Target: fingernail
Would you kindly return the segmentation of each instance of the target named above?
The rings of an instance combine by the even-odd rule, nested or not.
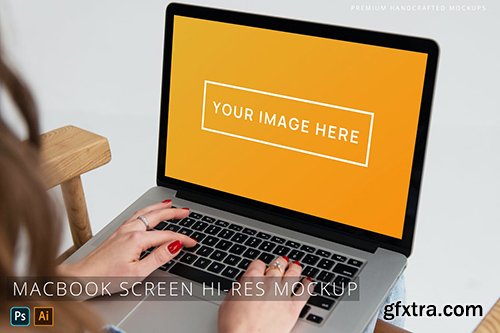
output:
[[[167,199],[165,200],[163,200],[162,203],[169,203],[173,200]]]
[[[306,276],[306,280],[307,280],[311,282],[313,281],[311,277],[310,276]]]
[[[292,263],[298,265],[300,268],[301,266],[301,265],[299,261],[296,260]]]
[[[181,209],[188,210],[190,209],[185,207]]]
[[[168,250],[171,254],[175,254],[180,251],[180,250],[182,247],[182,243],[178,240],[177,240],[167,246]]]
[[[287,256],[283,256],[283,259],[287,261],[288,262],[289,262],[289,258]]]

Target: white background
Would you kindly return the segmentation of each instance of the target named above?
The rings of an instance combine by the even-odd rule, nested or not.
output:
[[[441,53],[414,249],[406,274],[407,280],[408,300],[423,304],[482,304],[488,310],[500,294],[499,236],[500,178],[500,104],[499,100],[500,46],[498,39],[500,10],[496,1],[475,1],[486,8],[466,12],[415,10],[404,12],[389,8],[390,2],[376,2],[387,7],[374,10],[354,8],[356,4],[375,4],[375,2],[289,0],[215,1],[196,1],[208,5],[328,23],[430,37],[439,42]],[[98,231],[140,194],[155,183],[155,166],[159,109],[165,1],[97,0],[74,1],[58,0],[0,0],[0,12],[2,39],[11,60],[31,84],[42,112],[44,131],[71,124],[102,134],[110,140],[113,158],[110,164],[85,176],[84,183],[94,232]],[[407,318],[407,329],[419,332],[469,332],[478,324],[479,318],[424,318]],[[412,2],[419,5],[440,4],[469,4],[473,2]],[[9,113],[6,117],[19,126],[16,118]],[[65,234],[65,245],[69,244],[70,236]]]

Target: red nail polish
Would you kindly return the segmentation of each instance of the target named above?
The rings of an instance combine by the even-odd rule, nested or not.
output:
[[[299,261],[296,260],[292,263],[298,265],[300,268],[301,266],[301,265]]]
[[[190,211],[188,210],[190,209],[185,207],[183,208],[182,209]]]
[[[182,247],[182,243],[178,240],[177,240],[167,246],[168,250],[171,254],[175,254],[180,251],[180,250]]]
[[[311,277],[310,276],[306,276],[306,280],[307,280],[311,282],[313,281]]]
[[[167,199],[165,200],[163,200],[162,203],[169,203],[173,200]]]
[[[287,261],[288,262],[289,262],[289,258],[287,256],[283,256],[283,259]]]

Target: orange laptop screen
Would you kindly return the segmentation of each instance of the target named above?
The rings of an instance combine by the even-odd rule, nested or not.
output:
[[[427,55],[422,53],[198,19],[175,16],[174,23],[165,175],[173,178],[330,220],[396,238],[402,237]]]

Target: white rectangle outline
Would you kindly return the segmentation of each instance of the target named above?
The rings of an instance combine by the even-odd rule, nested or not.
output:
[[[254,142],[290,150],[315,156],[338,161],[364,167],[368,167],[371,143],[372,131],[373,127],[374,113],[366,111],[330,104],[283,95],[243,87],[206,80],[205,79],[204,86],[201,129],[207,131],[219,134]],[[364,164],[359,162],[349,160],[327,155],[322,154],[301,149],[270,142],[243,136],[214,129],[206,128],[204,124],[206,99],[206,94],[207,84],[211,84],[255,93],[292,100],[300,102],[313,104],[321,106],[339,109],[364,114],[370,115],[371,117],[366,157]]]

